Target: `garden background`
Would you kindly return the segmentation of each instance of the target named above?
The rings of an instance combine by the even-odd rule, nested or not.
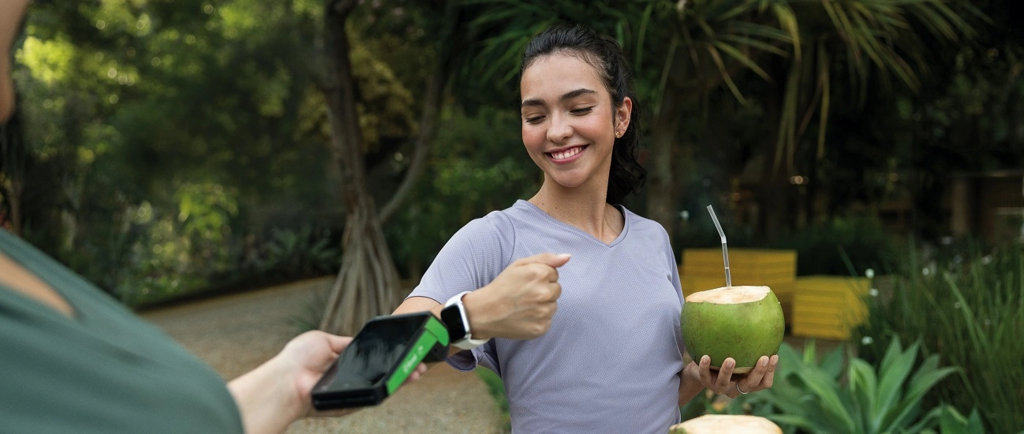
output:
[[[1013,0],[641,0],[632,1],[368,0],[110,0],[79,2],[36,0],[14,49],[18,112],[0,128],[0,226],[26,239],[136,310],[326,275],[338,275],[324,310],[309,322],[336,332],[351,333],[373,315],[390,312],[448,238],[467,221],[527,197],[539,186],[540,174],[523,152],[518,128],[518,60],[528,37],[556,22],[582,22],[620,41],[635,69],[648,183],[625,206],[666,226],[680,259],[685,248],[718,246],[719,240],[704,207],[715,205],[733,247],[795,249],[799,275],[879,276],[872,284],[869,319],[838,352],[819,361],[814,353],[790,355],[817,368],[784,371],[770,397],[736,401],[724,409],[703,401],[695,411],[734,411],[771,415],[790,431],[875,432],[940,428],[1014,433],[1024,430],[1024,340],[1024,80],[1024,28],[1015,24],[1024,7]],[[819,403],[800,410],[785,402]]]

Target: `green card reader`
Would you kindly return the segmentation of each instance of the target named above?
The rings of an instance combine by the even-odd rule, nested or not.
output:
[[[442,322],[429,312],[416,313],[376,317],[368,322],[314,387],[311,393],[314,407],[320,410],[369,406],[378,404],[397,390],[408,378],[421,362],[440,362],[448,356],[449,334]]]

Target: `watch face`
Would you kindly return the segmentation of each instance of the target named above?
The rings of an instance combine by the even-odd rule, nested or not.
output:
[[[459,305],[452,305],[442,309],[441,314],[441,319],[448,330],[450,340],[454,342],[465,338],[466,332],[465,324],[463,324],[461,311]]]

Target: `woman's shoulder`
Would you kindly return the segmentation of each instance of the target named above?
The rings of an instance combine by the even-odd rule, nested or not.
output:
[[[627,224],[632,232],[634,230],[641,232],[647,232],[657,234],[662,234],[667,238],[667,231],[661,223],[642,216],[631,211],[622,205],[618,205],[622,211]]]
[[[484,252],[497,252],[501,256],[507,256],[515,242],[516,232],[512,217],[508,215],[512,207],[502,210],[494,210],[485,215],[471,220],[463,226],[451,237],[442,250],[449,250],[454,249],[460,252],[472,254],[480,254]]]

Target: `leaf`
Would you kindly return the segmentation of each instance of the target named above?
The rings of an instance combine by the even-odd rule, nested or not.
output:
[[[770,414],[772,415],[765,416],[770,420],[784,426],[790,426],[807,429],[813,432],[821,428],[813,423],[805,417],[797,415],[787,414]]]
[[[890,351],[895,350],[893,357],[887,352],[879,372],[878,396],[871,413],[877,417],[876,425],[881,425],[881,420],[885,410],[894,407],[900,398],[904,384],[916,360],[919,347],[919,343],[914,343],[904,352],[898,353],[897,346],[891,346]]]
[[[875,432],[878,424],[873,420],[874,410],[877,404],[875,400],[878,384],[874,369],[871,365],[860,359],[855,358],[850,361],[848,372],[848,389],[855,405],[854,419],[858,421],[859,431]]]
[[[734,47],[721,41],[715,41],[711,43],[717,48],[731,57],[735,59],[767,81],[772,81],[769,75],[749,57]]]
[[[841,346],[831,351],[822,358],[819,363],[820,369],[834,379],[838,379],[842,373],[844,361],[843,347]]]
[[[951,367],[939,369],[935,369],[938,363],[938,357],[934,355],[929,357],[912,379],[907,389],[906,395],[900,403],[890,408],[883,420],[882,427],[892,429],[902,426],[905,420],[914,412],[925,393],[947,376],[959,370]]]
[[[819,71],[818,76],[822,91],[821,103],[819,110],[819,121],[817,159],[822,160],[825,154],[825,142],[830,110],[831,94],[831,82],[829,66],[829,57],[828,52],[821,43],[818,47],[818,59]]]
[[[780,25],[787,33],[791,40],[795,59],[800,59],[801,55],[801,42],[799,26],[796,16],[789,6],[781,3],[776,3],[771,6]]]
[[[835,422],[842,424],[834,428],[843,431],[850,432],[854,431],[855,423],[848,412],[839,395],[839,390],[835,380],[829,377],[818,369],[809,369],[796,373],[802,379],[807,387],[819,401],[822,410]]]
[[[723,34],[718,38],[722,41],[727,41],[735,43],[742,46],[746,46],[773,54],[784,57],[788,57],[789,53],[781,48],[777,46],[766,43],[756,39],[745,36],[730,34]]]
[[[705,45],[706,48],[724,80],[727,86],[734,96],[741,104],[745,105],[749,104],[740,91],[732,79],[725,66],[723,61],[716,48],[712,45]]]
[[[885,353],[884,353],[882,361],[879,366],[879,370],[883,372],[887,370],[889,365],[891,365],[895,359],[902,351],[902,347],[900,341],[898,337],[895,337],[891,342]]]

